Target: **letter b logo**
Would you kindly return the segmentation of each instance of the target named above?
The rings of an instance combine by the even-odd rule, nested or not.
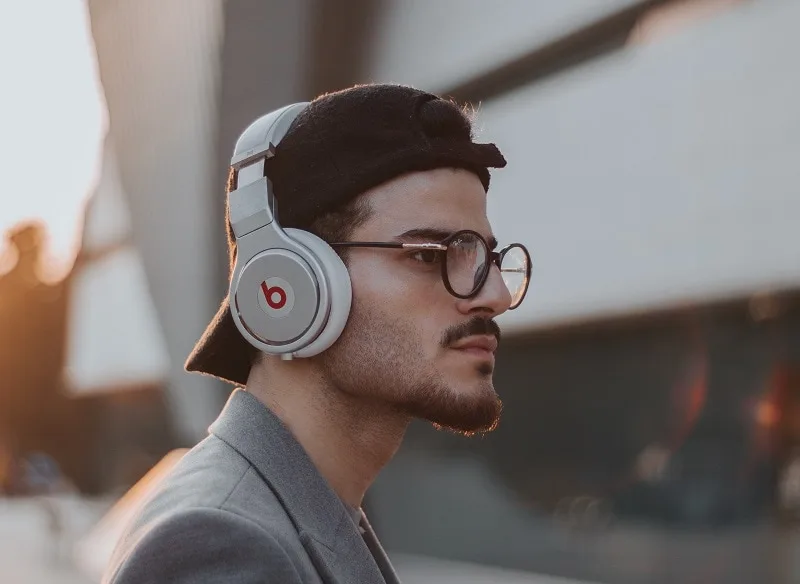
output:
[[[267,307],[274,309],[280,309],[286,304],[287,296],[285,290],[279,286],[276,285],[270,288],[265,280],[261,285],[262,292],[266,300]]]
[[[294,304],[294,294],[293,290],[287,281],[278,277],[273,277],[262,281],[258,293],[258,299],[260,308],[269,316],[273,318],[279,318],[284,316],[290,312]]]

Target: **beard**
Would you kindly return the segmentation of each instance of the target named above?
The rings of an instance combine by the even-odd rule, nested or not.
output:
[[[415,339],[422,339],[420,332],[406,321],[388,315],[376,307],[368,309],[354,302],[348,323],[338,341],[319,356],[322,372],[334,389],[360,399],[379,402],[404,415],[429,421],[436,427],[468,435],[493,430],[498,423],[502,409],[502,403],[494,389],[491,377],[491,368],[485,364],[477,365],[469,381],[449,380],[427,359]],[[459,330],[477,332],[483,329],[493,332],[497,325],[484,319],[475,319],[442,335],[441,345],[453,341]]]

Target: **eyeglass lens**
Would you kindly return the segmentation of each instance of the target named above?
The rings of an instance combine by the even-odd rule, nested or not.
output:
[[[446,261],[447,265],[447,275],[450,286],[455,293],[461,296],[470,296],[485,280],[485,275],[489,267],[489,251],[481,238],[474,234],[467,232],[456,236],[448,245]],[[528,284],[528,255],[521,246],[515,245],[507,249],[502,258],[500,268],[503,279],[512,297],[511,309],[515,307],[521,302]]]
[[[481,239],[470,233],[464,233],[456,236],[448,245],[446,261],[447,265],[447,276],[451,287],[456,294],[463,296],[469,296],[483,280],[483,274],[487,269],[488,251]]]
[[[502,277],[512,297],[510,308],[514,308],[520,304],[526,292],[529,282],[529,258],[527,253],[521,246],[513,245],[507,249],[502,258],[500,264],[500,269]]]

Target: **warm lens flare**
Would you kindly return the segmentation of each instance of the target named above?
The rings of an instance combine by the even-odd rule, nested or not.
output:
[[[0,111],[0,178],[3,188],[0,194],[0,232],[4,233],[19,222],[34,219],[42,220],[47,228],[47,247],[53,256],[50,274],[71,265],[75,251],[84,201],[90,193],[97,176],[103,136],[106,125],[106,109],[96,70],[95,50],[90,31],[87,7],[84,0],[26,0],[0,3],[0,69],[6,82]]]

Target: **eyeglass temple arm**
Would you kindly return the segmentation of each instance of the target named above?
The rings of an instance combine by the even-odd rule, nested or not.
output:
[[[447,246],[443,244],[433,243],[411,243],[389,242],[334,242],[328,244],[332,247],[371,247],[384,248],[407,249],[433,250],[442,251],[447,251]]]

